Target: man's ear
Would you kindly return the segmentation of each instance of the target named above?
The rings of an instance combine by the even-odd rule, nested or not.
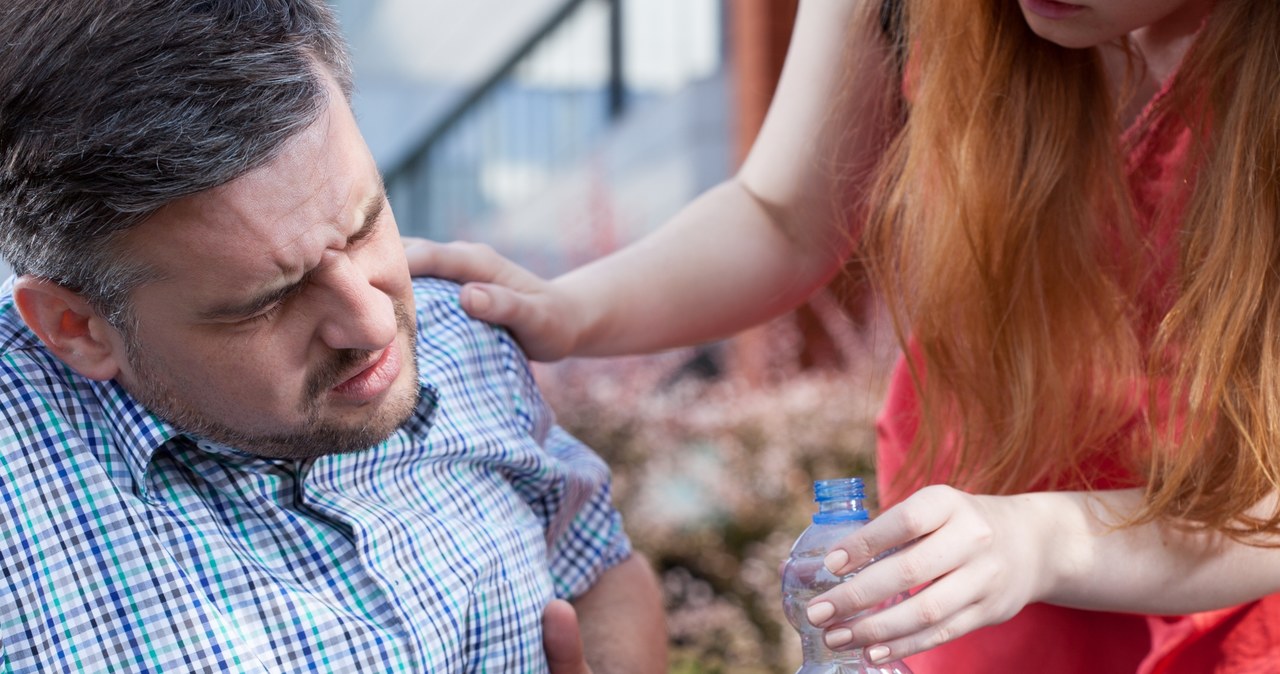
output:
[[[105,381],[116,377],[125,358],[122,343],[115,329],[79,294],[50,281],[24,275],[15,280],[13,294],[15,304],[24,321],[56,356],[78,373],[90,379]]]

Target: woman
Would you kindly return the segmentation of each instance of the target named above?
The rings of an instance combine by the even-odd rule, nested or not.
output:
[[[896,31],[893,8],[855,1],[806,0],[801,6],[787,64],[765,126],[738,175],[700,197],[658,231],[616,254],[547,283],[475,245],[410,244],[415,270],[467,280],[462,303],[476,317],[510,325],[535,359],[648,351],[720,337],[787,311],[829,280],[857,246],[888,299],[905,346],[880,423],[878,479],[890,508],[826,559],[834,573],[849,572],[890,547],[908,546],[810,603],[809,616],[834,648],[862,647],[873,661],[905,657],[917,672],[1262,672],[1280,658],[1280,539],[1280,105],[1280,53],[1269,46],[1280,25],[1280,4],[1269,0],[907,0]],[[911,587],[912,598],[878,612],[859,613]]]

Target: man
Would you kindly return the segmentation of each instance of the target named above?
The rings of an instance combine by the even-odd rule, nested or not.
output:
[[[572,598],[584,617],[586,655],[595,671],[660,671],[664,639],[655,583],[643,561],[633,556],[609,498],[607,470],[598,458],[555,426],[511,338],[460,313],[452,285],[411,279],[379,175],[349,111],[350,73],[333,18],[321,0],[114,0],[33,0],[0,8],[0,248],[18,276],[0,299],[0,669],[19,671],[539,671],[586,672],[573,613],[551,597]],[[546,608],[546,653],[539,623]]]

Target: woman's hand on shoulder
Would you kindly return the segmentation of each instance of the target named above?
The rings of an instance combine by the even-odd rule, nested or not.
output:
[[[976,496],[946,486],[932,486],[920,490],[838,544],[827,557],[827,568],[837,575],[858,574],[809,603],[809,617],[816,626],[825,628],[824,639],[834,649],[866,647],[866,656],[876,662],[898,659],[933,648],[977,629],[1010,619],[1029,603],[1042,599],[1055,575],[1050,551],[1052,517],[1033,495],[1007,496]],[[910,596],[894,604],[895,598],[910,590]],[[899,551],[869,563],[897,547]]]
[[[415,276],[429,275],[463,283],[460,299],[463,308],[471,317],[508,327],[531,360],[553,361],[569,356],[576,342],[576,314],[567,295],[559,291],[555,285],[500,255],[487,245],[467,242],[440,243],[413,237],[402,237],[410,273]]]

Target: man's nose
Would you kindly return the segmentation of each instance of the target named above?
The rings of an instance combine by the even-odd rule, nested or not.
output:
[[[325,273],[326,304],[318,333],[321,340],[332,349],[357,349],[375,351],[386,347],[393,341],[397,332],[397,322],[392,298],[371,283],[368,276],[347,257],[335,261]]]

